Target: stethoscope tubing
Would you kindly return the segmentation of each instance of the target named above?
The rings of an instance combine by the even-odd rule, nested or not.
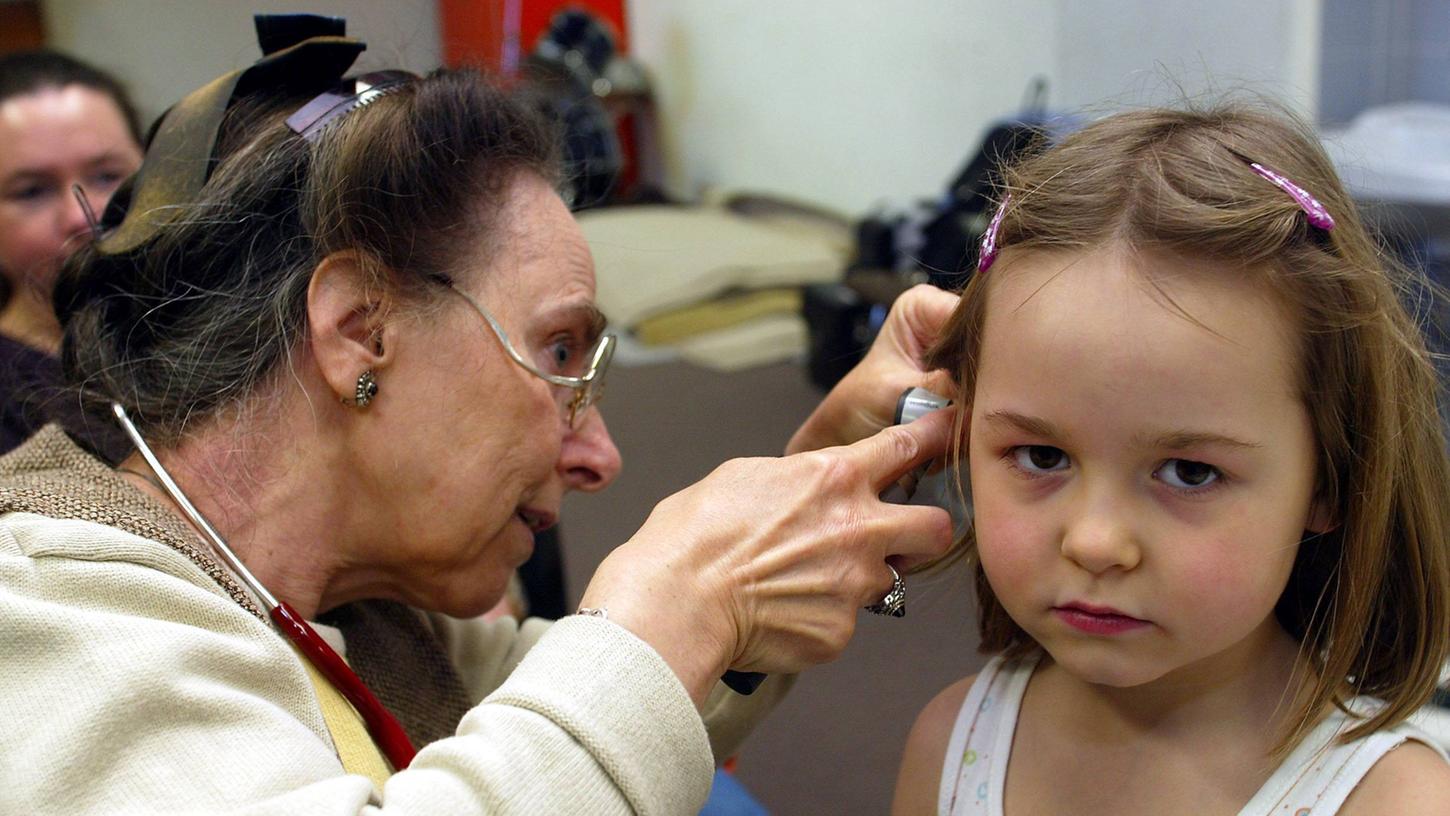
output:
[[[356,710],[373,740],[395,770],[402,770],[410,764],[416,751],[405,731],[360,678],[294,608],[273,596],[245,566],[211,525],[189,500],[153,452],[120,404],[113,402],[111,408],[122,428],[145,460],[165,491],[188,519],[209,541],[217,554],[243,585],[259,599],[276,629]]]

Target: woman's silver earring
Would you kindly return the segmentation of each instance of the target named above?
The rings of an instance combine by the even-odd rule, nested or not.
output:
[[[366,370],[359,376],[356,385],[355,394],[352,404],[359,408],[366,407],[378,393],[378,387],[373,370]]]

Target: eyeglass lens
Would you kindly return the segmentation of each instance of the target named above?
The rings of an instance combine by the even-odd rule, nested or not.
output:
[[[603,395],[605,376],[612,358],[614,349],[614,338],[610,336],[601,337],[592,353],[581,384],[575,387],[568,403],[568,419],[570,427],[576,429],[589,408],[600,400]]]

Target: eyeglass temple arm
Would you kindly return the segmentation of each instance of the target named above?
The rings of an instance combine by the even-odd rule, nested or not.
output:
[[[584,378],[555,375],[544,372],[525,360],[514,347],[506,331],[486,309],[474,298],[466,292],[454,285],[449,281],[447,285],[471,304],[485,320],[499,338],[504,349],[513,361],[536,376],[553,384],[573,388],[577,388],[586,382]]]

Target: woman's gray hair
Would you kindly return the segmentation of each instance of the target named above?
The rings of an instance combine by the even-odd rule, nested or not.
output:
[[[218,140],[217,163],[199,198],[134,251],[116,257],[85,249],[70,260],[56,285],[55,306],[64,328],[62,362],[66,377],[88,407],[102,409],[113,400],[125,405],[145,436],[160,444],[175,443],[190,424],[244,399],[283,363],[305,334],[307,292],[315,265],[331,253],[353,250],[383,285],[410,299],[424,301],[443,290],[430,282],[440,275],[450,276],[487,251],[509,182],[522,170],[558,183],[558,143],[551,128],[526,104],[474,71],[442,71],[410,83],[343,118],[312,144],[295,135],[283,120],[308,99],[252,96],[230,109]]]

